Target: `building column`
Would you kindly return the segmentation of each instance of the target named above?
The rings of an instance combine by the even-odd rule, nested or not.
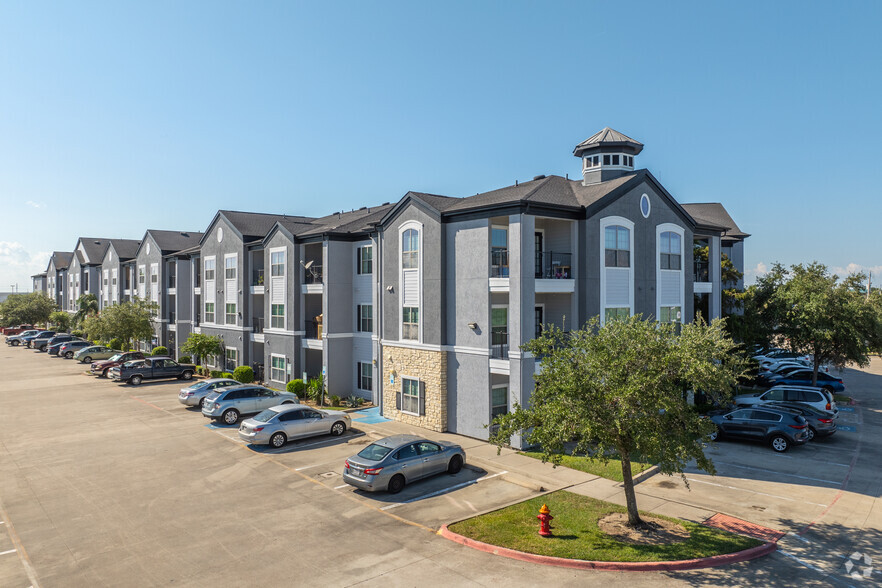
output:
[[[534,338],[535,284],[535,217],[531,215],[519,214],[509,216],[509,289],[508,332],[510,365],[509,378],[509,409],[516,403],[524,407],[528,406],[533,387],[534,360],[531,354],[522,352],[519,346]],[[521,448],[523,444],[519,436],[513,436],[511,442],[514,447]]]
[[[712,290],[709,308],[709,317],[711,321],[721,317],[721,300],[722,292],[721,269],[721,240],[719,236],[714,236],[709,239],[709,266],[711,274]]]

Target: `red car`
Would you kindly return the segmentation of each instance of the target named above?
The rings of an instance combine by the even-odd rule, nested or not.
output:
[[[27,330],[34,329],[33,325],[21,325],[17,327],[7,327],[0,330],[0,334],[8,336],[16,335]]]
[[[110,369],[121,365],[126,362],[145,358],[144,353],[137,351],[131,351],[117,354],[106,360],[98,361],[92,363],[90,369],[91,373],[100,377],[107,377]]]

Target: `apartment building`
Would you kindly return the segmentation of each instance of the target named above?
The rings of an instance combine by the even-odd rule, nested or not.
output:
[[[133,278],[131,269],[141,241],[128,239],[110,239],[100,265],[99,308],[103,309],[109,306],[131,299],[131,286]]]
[[[32,292],[47,292],[47,272],[42,272],[31,276],[32,282]]]
[[[74,252],[65,252],[55,251],[51,256],[47,268],[47,287],[46,291],[48,296],[53,299],[60,309],[68,311],[67,281],[68,271]]]
[[[68,271],[67,292],[66,290],[67,304],[65,310],[72,312],[77,312],[77,301],[82,294],[93,294],[98,299],[100,306],[101,294],[101,268],[111,239],[81,237],[77,241]]]

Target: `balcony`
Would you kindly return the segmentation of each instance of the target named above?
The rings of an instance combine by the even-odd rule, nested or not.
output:
[[[694,282],[710,282],[709,263],[704,261],[694,261]]]
[[[307,324],[304,330],[306,339],[322,339],[322,324]]]
[[[265,276],[263,267],[260,269],[256,269],[252,271],[252,277],[251,286],[264,286],[264,278]]]
[[[509,251],[506,249],[493,249],[491,252],[491,269],[490,278],[509,278]]]
[[[546,252],[540,251],[536,252],[535,279],[574,279],[572,268],[572,254],[550,251]]]
[[[169,289],[175,289],[176,287],[176,277],[174,274],[170,274],[168,278],[168,282],[167,287]]]
[[[258,334],[264,332],[265,322],[265,318],[258,318],[256,317],[252,319],[252,329],[253,333]]]
[[[509,348],[507,331],[498,330],[494,330],[491,334],[490,359],[502,359],[507,360]]]
[[[323,284],[323,267],[320,265],[312,265],[309,269],[304,271],[304,284]]]

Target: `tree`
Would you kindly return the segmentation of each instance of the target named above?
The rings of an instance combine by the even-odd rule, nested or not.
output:
[[[860,274],[854,274],[841,281],[822,264],[814,262],[806,265],[794,265],[788,270],[779,267],[780,281],[766,309],[770,316],[766,317],[767,322],[775,324],[777,333],[787,339],[792,350],[813,355],[813,385],[817,385],[819,365],[829,363],[841,368],[851,361],[863,367],[869,364],[868,352],[880,339],[880,317],[877,305],[866,296],[863,286],[867,276]]]
[[[538,337],[521,348],[541,358],[542,366],[528,407],[515,406],[512,412],[494,419],[499,428],[491,440],[499,446],[508,443],[512,436],[520,434],[529,445],[540,445],[543,459],[559,465],[567,443],[575,442],[573,455],[590,455],[604,462],[613,457],[620,458],[630,526],[641,526],[631,470],[632,458],[657,463],[662,474],[682,473],[687,463],[694,459],[701,469],[714,473],[713,463],[704,455],[704,447],[714,428],[711,422],[701,417],[685,400],[685,389],[702,390],[719,403],[726,399],[741,372],[742,362],[734,352],[736,345],[727,335],[720,320],[708,325],[700,321],[683,325],[679,336],[673,324],[662,324],[636,317],[620,320],[612,320],[600,327],[597,317],[578,330],[568,334],[551,325]]]
[[[181,347],[181,351],[188,353],[202,362],[209,356],[217,356],[221,354],[223,349],[223,339],[219,336],[211,336],[200,333],[190,333],[187,340]]]
[[[0,303],[0,325],[5,327],[26,324],[33,325],[47,323],[51,314],[58,309],[56,303],[43,292],[33,292],[25,294],[11,294],[4,302]]]
[[[71,323],[71,316],[66,312],[58,310],[51,313],[49,317],[49,322],[57,331],[66,332],[70,329]]]
[[[95,317],[96,325],[100,324],[99,329],[101,338],[107,340],[117,338],[125,342],[127,350],[137,341],[150,341],[154,334],[153,326],[151,321],[158,308],[156,303],[141,299],[136,297],[133,301],[128,301],[106,307],[103,312]]]
[[[82,325],[84,320],[89,316],[98,314],[99,310],[99,305],[97,297],[93,294],[89,293],[80,296],[77,300],[77,305],[78,309],[74,316],[74,324],[78,325]]]
[[[737,310],[742,308],[742,299],[740,295],[744,291],[736,289],[737,283],[742,279],[743,275],[735,266],[731,260],[725,253],[720,253],[722,293],[721,300],[721,308],[724,316],[732,315]],[[693,253],[694,261],[707,263],[709,256],[709,246],[705,245],[693,244]]]

